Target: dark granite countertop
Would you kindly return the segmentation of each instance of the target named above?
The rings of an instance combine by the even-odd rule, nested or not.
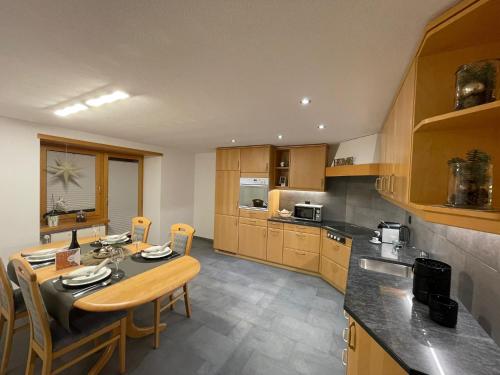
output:
[[[403,368],[411,374],[442,375],[500,375],[500,349],[481,327],[474,317],[459,303],[458,325],[454,328],[446,328],[430,320],[427,306],[415,300],[412,294],[412,279],[395,276],[362,269],[359,265],[359,259],[364,257],[388,259],[400,263],[411,265],[420,253],[413,249],[404,249],[396,253],[392,252],[392,245],[375,245],[368,242],[373,230],[341,222],[330,222],[314,223],[275,217],[268,220],[287,223],[320,227],[338,232],[353,239],[344,308]]]
[[[489,375],[500,374],[500,349],[463,305],[459,303],[458,325],[454,328],[446,328],[429,319],[428,306],[415,300],[412,293],[413,280],[362,269],[359,265],[359,259],[363,257],[382,258],[395,257],[394,261],[411,265],[419,255],[417,251],[410,249],[405,249],[395,254],[391,251],[392,245],[376,245],[369,243],[367,236],[355,236],[352,246],[344,308],[401,366],[411,374],[446,375]]]

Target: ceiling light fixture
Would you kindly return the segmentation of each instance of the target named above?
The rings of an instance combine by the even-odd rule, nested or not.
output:
[[[93,98],[89,99],[85,102],[88,106],[95,107],[99,107],[105,104],[108,104],[116,101],[125,99],[130,97],[131,96],[127,93],[123,91],[117,90],[110,94],[103,95],[96,98]]]
[[[280,139],[283,139],[283,135],[282,134],[278,134],[277,138],[278,136],[278,139],[282,140]]]
[[[231,143],[236,143],[236,139],[231,139]]]
[[[300,104],[304,106],[309,105],[311,103],[311,99],[307,97],[303,97],[300,101]]]
[[[54,111],[54,114],[60,117],[65,117],[72,114],[82,111],[86,110],[89,108],[87,106],[81,103],[78,103],[73,105],[62,108]]]
[[[318,127],[318,129],[322,130],[325,129],[325,125],[323,124],[319,124]]]

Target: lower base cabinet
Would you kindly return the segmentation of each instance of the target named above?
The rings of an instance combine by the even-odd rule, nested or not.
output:
[[[268,261],[280,264],[283,262],[283,230],[280,229],[268,228],[267,251],[267,259]]]
[[[347,336],[347,347],[343,354],[343,361],[347,366],[347,375],[407,375],[407,372],[379,345],[354,319],[350,318]]]
[[[283,264],[289,266],[296,268],[302,269],[313,272],[318,272],[319,268],[319,254],[305,251],[287,248],[283,248]]]
[[[347,269],[340,266],[335,262],[324,256],[321,257],[320,273],[323,278],[327,281],[334,285],[337,289],[344,293],[345,293],[347,280]]]
[[[267,246],[267,227],[255,225],[244,224],[240,222],[239,227],[239,245],[238,254],[242,255],[263,260],[266,260]]]
[[[237,253],[238,249],[238,217],[236,216],[225,215],[215,214],[214,233],[214,248],[220,250]]]

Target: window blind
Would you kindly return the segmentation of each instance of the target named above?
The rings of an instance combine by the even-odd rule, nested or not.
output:
[[[108,180],[108,216],[109,220],[108,229],[109,234],[118,234],[131,230],[131,219],[138,215],[138,177],[139,170],[137,161],[129,160],[110,159],[108,166],[109,175]]]
[[[55,202],[61,198],[66,202],[67,211],[82,210],[94,210],[96,205],[95,186],[95,177],[96,157],[91,155],[53,151],[47,151],[47,194],[46,198],[47,206],[47,212],[53,210],[53,205],[52,196]],[[78,169],[75,170],[77,177],[65,183],[63,175],[57,177],[49,171],[53,171],[58,162],[70,162],[73,167]]]

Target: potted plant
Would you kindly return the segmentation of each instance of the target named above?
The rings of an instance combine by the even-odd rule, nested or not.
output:
[[[61,196],[57,202],[54,201],[54,197],[52,194],[51,201],[52,205],[52,209],[49,212],[45,213],[43,217],[47,219],[47,225],[50,227],[54,227],[58,226],[59,222],[59,215],[63,214],[65,211],[65,203],[63,198]]]

